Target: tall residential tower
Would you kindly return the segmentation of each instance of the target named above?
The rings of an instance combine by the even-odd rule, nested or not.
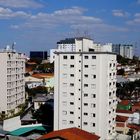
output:
[[[13,50],[8,47],[5,49],[0,51],[0,76],[0,113],[10,115],[12,111],[13,112],[17,112],[18,110],[18,108],[17,107],[25,102],[25,84],[24,80],[25,66],[25,60],[23,56],[23,54],[17,53]]]
[[[116,106],[116,55],[112,53],[106,52],[95,52],[91,49],[92,47],[92,40],[85,38],[73,38],[73,43],[75,47],[75,51],[63,52],[56,52],[55,57],[55,83],[54,106],[54,130],[58,130],[73,127],[77,127],[87,131],[91,133],[94,133],[100,136],[102,140],[107,139],[111,139],[115,133],[115,120],[116,114],[115,116]],[[58,43],[65,45],[71,44],[72,38],[69,43],[68,39],[67,42],[62,41]]]

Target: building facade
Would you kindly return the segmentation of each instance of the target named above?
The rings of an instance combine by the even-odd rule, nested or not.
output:
[[[133,51],[133,45],[129,44],[113,44],[112,47],[112,52],[113,52],[126,58],[133,59],[133,54],[134,56]]]
[[[116,106],[116,55],[108,52],[99,52],[89,51],[91,47],[91,39],[79,38],[74,41],[77,48],[75,52],[57,52],[55,55],[55,83],[54,106],[54,130],[59,130],[61,129],[75,127],[80,128],[91,133],[94,133],[100,136],[102,140],[107,139],[111,139],[115,134],[115,120],[116,114],[115,116]]]
[[[0,72],[1,76],[0,77],[0,113],[4,114],[8,114],[10,115],[12,111],[13,113],[18,111],[18,106],[24,103],[25,101],[25,83],[24,79],[25,67],[25,60],[23,54],[17,53],[12,50],[8,49],[2,50],[0,53],[0,66],[1,64]]]
[[[47,51],[31,51],[30,54],[30,58],[32,59],[36,59],[47,60],[48,58],[48,56]]]

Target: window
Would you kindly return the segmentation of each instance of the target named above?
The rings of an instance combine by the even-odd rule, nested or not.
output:
[[[111,92],[109,92],[109,96],[111,96]]]
[[[62,102],[63,106],[67,106],[67,102],[65,101]]]
[[[84,84],[84,87],[88,87],[88,84]]]
[[[96,95],[95,94],[91,94],[91,98],[96,98]]]
[[[94,117],[96,116],[95,113],[91,113],[91,116]]]
[[[70,74],[70,77],[74,77],[74,74]]]
[[[96,75],[93,75],[93,79],[97,78],[96,77]]]
[[[70,124],[73,124],[74,122],[75,121],[70,121]]]
[[[85,74],[84,77],[88,77],[88,74]]]
[[[63,92],[63,97],[67,97],[67,92]]]
[[[74,93],[70,93],[71,96],[74,96]]]
[[[111,62],[110,64],[110,68],[112,66]]]
[[[67,83],[63,83],[63,87],[67,87]]]
[[[88,97],[88,94],[86,93],[85,92],[84,97]]]
[[[70,83],[70,86],[73,87],[74,85],[74,83]]]
[[[74,112],[72,111],[70,111],[70,114],[74,114]]]
[[[67,64],[63,64],[64,69],[67,69]]]
[[[67,74],[65,73],[63,73],[63,78],[67,78]]]
[[[88,106],[88,103],[84,103],[84,106]]]
[[[62,120],[62,124],[66,125],[67,123],[67,121],[66,120]]]
[[[67,59],[67,56],[65,55],[64,54],[63,59]]]
[[[83,123],[84,125],[88,125],[88,123],[86,122]]]
[[[78,71],[81,72],[81,70]]]
[[[78,62],[81,63],[81,61]]]
[[[91,108],[95,108],[96,106],[96,104],[92,103],[91,104]]]
[[[111,76],[113,74],[110,73],[109,75]]]
[[[95,123],[91,124],[94,126],[92,127],[95,127]]]
[[[115,67],[115,63],[114,62],[113,67]]]
[[[71,59],[74,59],[74,56],[71,56]]]
[[[85,56],[85,59],[88,59],[88,56]]]
[[[85,112],[84,115],[87,116],[89,114]]]
[[[63,115],[67,115],[67,111],[63,111],[62,113]]]
[[[70,102],[70,105],[74,105],[74,102]]]
[[[96,56],[92,56],[92,59],[96,59]]]
[[[88,68],[88,65],[84,65],[85,68]]]
[[[74,68],[74,65],[70,65],[70,68]]]
[[[91,88],[94,89],[96,88],[96,85],[95,84],[91,84]]]
[[[92,70],[95,70],[96,69],[96,65],[91,65]]]

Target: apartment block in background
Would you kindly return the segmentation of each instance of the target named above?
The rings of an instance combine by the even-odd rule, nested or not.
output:
[[[112,52],[113,52],[126,58],[132,59],[134,54],[133,53],[134,49],[133,51],[133,45],[129,44],[113,44],[112,47]]]
[[[0,76],[0,113],[5,114],[9,114],[9,115],[14,112],[18,112],[18,106],[24,103],[25,101],[25,84],[24,80],[25,66],[25,62],[24,55],[20,53],[15,52],[12,48],[11,50],[9,46],[5,49],[0,51]]]
[[[115,134],[115,122],[116,114],[115,116],[116,106],[116,55],[112,53],[108,52],[95,52],[92,49],[92,40],[85,38],[73,38],[73,46],[76,46],[75,51],[63,52],[55,52],[55,83],[54,106],[54,130],[59,130],[67,128],[76,127],[89,132],[100,136],[101,140],[114,138]],[[65,42],[61,41],[60,44],[65,45]],[[69,42],[66,43],[69,44]]]

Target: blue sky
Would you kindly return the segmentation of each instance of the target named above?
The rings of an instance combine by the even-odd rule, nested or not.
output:
[[[135,48],[135,52],[140,55],[140,0],[0,0],[0,48],[4,47],[8,44],[10,45],[14,42],[16,42],[16,49],[21,52],[28,54],[30,50],[48,50],[52,48],[56,48],[56,42],[67,37],[71,37],[88,35],[90,37],[96,42],[107,43],[111,42],[114,43],[130,43],[137,44],[137,48]]]

